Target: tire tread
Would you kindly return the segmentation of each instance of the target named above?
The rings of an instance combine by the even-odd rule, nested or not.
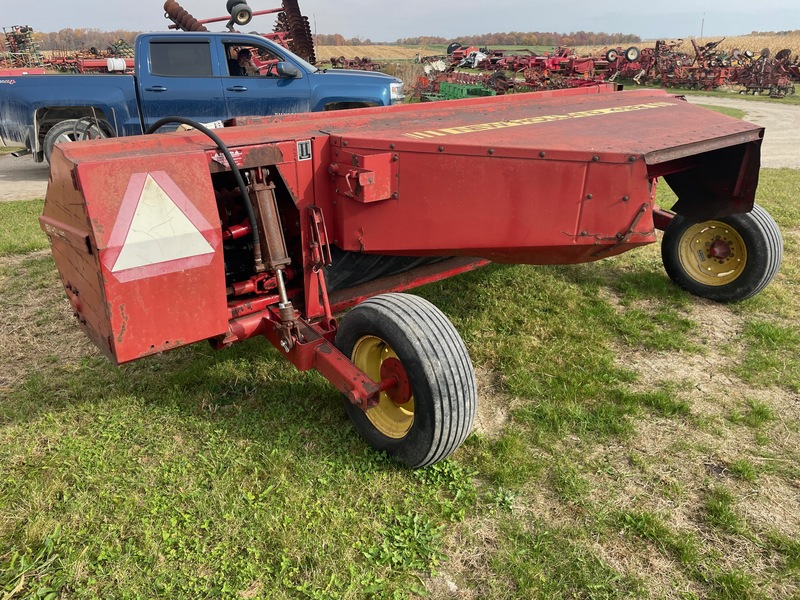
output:
[[[462,444],[471,430],[475,417],[477,398],[474,371],[466,348],[454,326],[440,310],[423,298],[408,294],[391,293],[373,297],[360,304],[354,311],[375,311],[383,319],[387,319],[403,326],[403,333],[414,348],[425,376],[433,401],[435,427],[430,445],[420,459],[409,465],[413,468],[425,467],[444,459]],[[347,317],[342,324],[343,328],[347,326]]]

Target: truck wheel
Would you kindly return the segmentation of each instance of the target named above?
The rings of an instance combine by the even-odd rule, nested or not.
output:
[[[373,380],[378,381],[395,375],[399,384],[381,393],[378,404],[365,412],[345,399],[345,409],[356,430],[369,445],[392,456],[412,468],[428,466],[445,458],[458,448],[470,432],[476,411],[477,394],[473,368],[466,347],[454,327],[439,309],[422,298],[407,294],[384,294],[363,302],[346,315],[336,335],[336,346]]]
[[[752,212],[705,222],[694,223],[677,214],[665,230],[661,248],[663,265],[668,275],[677,285],[695,295],[720,302],[736,302],[751,297],[765,288],[776,275],[782,259],[782,237],[778,226],[769,214],[758,205],[754,205]]]
[[[109,133],[102,127],[98,127],[98,125],[85,119],[69,119],[56,124],[48,130],[44,140],[44,156],[49,164],[53,149],[56,143],[68,142],[109,137]]]

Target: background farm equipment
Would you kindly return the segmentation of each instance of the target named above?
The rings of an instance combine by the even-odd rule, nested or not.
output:
[[[794,82],[798,80],[797,58],[794,64],[790,63],[791,53],[788,49],[781,50],[772,58],[768,49],[763,49],[758,58],[737,70],[731,80],[744,87],[743,93],[757,95],[761,94],[778,98],[795,93],[795,87]]]
[[[455,328],[440,311],[423,299],[396,293],[496,262],[534,264],[570,264],[598,260],[656,241],[655,228],[666,229],[662,251],[666,273],[678,284],[705,298],[734,302],[760,292],[776,274],[781,258],[780,234],[770,217],[754,204],[763,128],[699,108],[657,90],[602,94],[596,87],[515,96],[473,98],[446,105],[437,103],[277,117],[245,118],[215,133],[185,119],[168,117],[152,125],[151,132],[174,121],[196,126],[196,132],[57,145],[41,224],[51,241],[54,258],[79,325],[107,356],[119,364],[207,339],[218,350],[261,335],[300,370],[316,369],[340,391],[354,427],[369,444],[414,468],[434,464],[456,450],[469,433],[476,411],[476,385],[469,355]],[[657,179],[663,178],[677,194],[676,214],[653,206]],[[341,322],[335,316],[354,306]]]
[[[86,74],[87,73],[104,73],[108,72],[129,73],[134,72],[134,49],[130,44],[120,39],[109,46],[104,52],[93,47],[86,51],[71,53],[55,53],[46,60],[47,67],[61,72]]]
[[[44,57],[34,39],[34,29],[28,26],[14,26],[9,28],[3,28],[4,36],[4,52],[0,53],[0,67],[7,68],[22,68],[45,67]]]
[[[380,71],[386,68],[386,64],[373,61],[369,58],[360,58],[357,56],[351,59],[348,59],[342,55],[338,57],[332,57],[330,60],[332,68],[372,71]]]
[[[663,86],[710,91],[726,85],[741,85],[743,93],[758,94],[780,97],[794,93],[794,81],[799,80],[800,70],[797,65],[797,58],[792,62],[790,50],[782,50],[771,59],[769,49],[763,49],[757,59],[753,52],[736,49],[726,53],[717,49],[724,39],[700,45],[692,39],[693,56],[677,49],[681,42],[657,41],[654,49],[644,48],[634,61],[626,56],[619,59],[615,56],[616,66],[612,68],[611,80],[628,79],[638,84],[659,83]]]
[[[216,17],[199,20],[187,11],[175,0],[167,0],[164,5],[165,16],[174,23],[169,28],[187,31],[208,31],[205,25],[224,22],[230,31],[235,31],[235,26],[248,25],[254,16],[276,15],[276,21],[271,32],[259,34],[285,47],[311,64],[316,64],[316,56],[309,21],[300,11],[297,0],[282,0],[282,7],[253,11],[246,0],[227,0],[226,7],[229,16]]]

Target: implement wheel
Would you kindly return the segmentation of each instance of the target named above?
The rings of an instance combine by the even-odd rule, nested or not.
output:
[[[769,214],[756,204],[751,212],[698,223],[694,223],[678,215],[674,217],[665,231],[662,243],[662,260],[667,274],[679,286],[697,296],[721,302],[736,302],[751,297],[765,288],[776,275],[782,259],[782,238],[778,226]]]
[[[625,52],[625,56],[626,60],[630,62],[634,62],[638,60],[641,56],[641,52],[636,46],[630,46]]]
[[[470,432],[476,411],[477,393],[473,369],[466,347],[454,327],[439,309],[422,298],[407,294],[384,294],[363,302],[346,315],[336,335],[336,346],[375,382],[395,377],[398,384],[380,393],[379,403],[365,412],[345,399],[345,409],[356,430],[369,445],[392,456],[412,468],[428,466],[445,458],[458,448]]]

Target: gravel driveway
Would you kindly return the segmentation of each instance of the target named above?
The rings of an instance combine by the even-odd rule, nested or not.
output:
[[[26,200],[40,198],[44,198],[47,187],[49,172],[49,167],[47,163],[35,164],[31,156],[16,158],[8,154],[1,154],[0,159],[0,201],[19,200]]]
[[[762,148],[762,166],[773,168],[787,167],[796,169],[800,167],[800,106],[754,101],[732,98],[705,97],[692,95],[687,97],[691,103],[730,107],[745,110],[747,121],[766,127],[765,139]],[[6,154],[0,156],[0,201],[17,200],[24,200],[44,197],[46,191],[48,178],[48,164],[35,164],[30,156],[15,158]]]
[[[746,112],[745,120],[766,128],[765,136],[762,148],[762,167],[800,169],[800,105],[792,105],[772,103],[764,101],[753,101],[731,98],[732,99],[691,95],[686,97],[690,103],[719,106],[740,109]]]

